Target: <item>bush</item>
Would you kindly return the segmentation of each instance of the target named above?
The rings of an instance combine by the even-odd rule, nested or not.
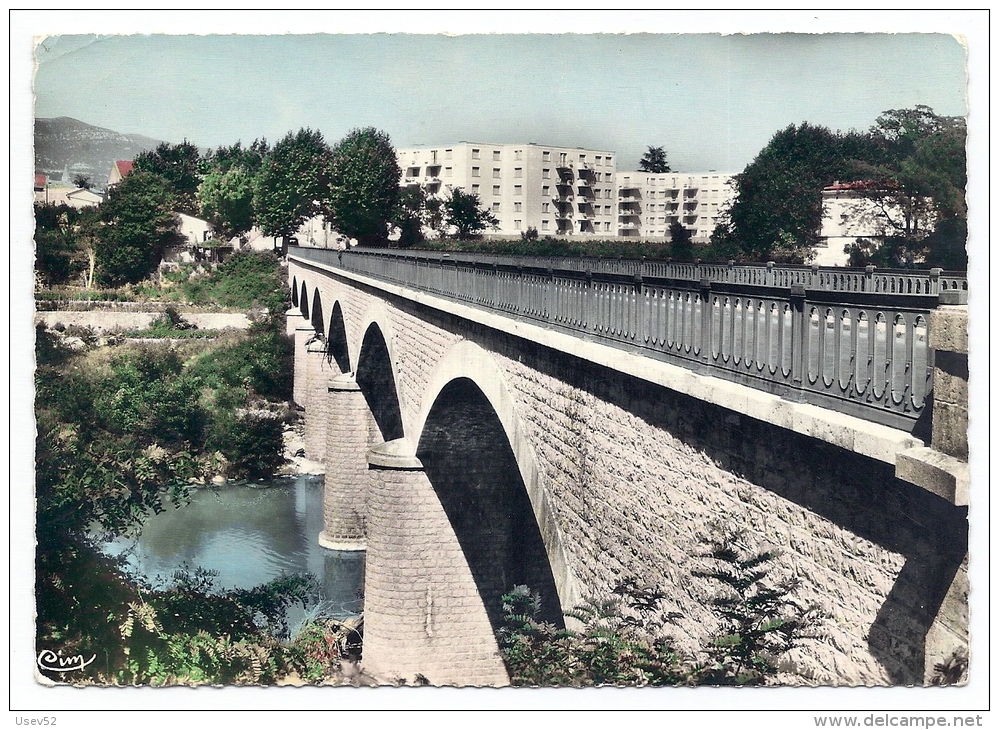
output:
[[[283,448],[283,420],[273,414],[245,411],[232,415],[225,415],[214,419],[210,427],[206,446],[207,450],[220,452],[229,463],[226,475],[231,478],[256,478],[270,475],[284,463]]]
[[[721,621],[721,632],[708,639],[698,656],[682,657],[676,650],[667,627],[682,615],[663,608],[664,592],[628,578],[617,583],[610,598],[591,599],[565,614],[583,624],[581,630],[562,629],[538,620],[539,598],[525,586],[517,586],[503,597],[503,625],[499,633],[501,651],[513,684],[542,686],[641,685],[748,685],[772,683],[777,674],[779,658],[806,640],[816,638],[819,615],[815,608],[802,606],[793,596],[797,582],[772,578],[774,551],[756,551],[746,546],[742,533],[723,533],[711,543],[709,570],[695,571],[693,576],[712,579],[722,585],[709,605]]]

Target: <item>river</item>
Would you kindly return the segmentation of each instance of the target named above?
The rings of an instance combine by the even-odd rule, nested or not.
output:
[[[321,588],[319,607],[326,616],[343,619],[359,615],[363,605],[364,552],[335,552],[320,547],[317,538],[322,528],[323,476],[299,475],[245,483],[232,483],[194,489],[190,503],[147,518],[138,540],[118,538],[103,549],[110,555],[125,555],[128,569],[154,584],[162,580],[169,584],[173,572],[182,566],[199,567],[216,572],[215,588],[250,588],[285,575],[307,572],[315,576]],[[292,632],[307,615],[307,610],[294,606],[287,615]]]

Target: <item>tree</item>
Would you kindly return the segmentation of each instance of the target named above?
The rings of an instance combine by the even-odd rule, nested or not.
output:
[[[350,131],[332,150],[329,177],[328,215],[332,224],[339,232],[366,245],[386,245],[389,225],[396,213],[401,173],[394,149],[387,134],[372,127]]]
[[[235,145],[219,148],[205,158],[206,172],[197,193],[200,213],[211,225],[216,234],[226,240],[249,231],[254,226],[253,207],[254,179],[262,164],[267,151],[267,141],[256,140],[251,146],[244,149],[239,141]]]
[[[967,264],[965,247],[966,235],[966,126],[964,118],[939,116],[929,107],[920,105],[910,109],[884,111],[869,132],[876,153],[855,162],[854,178],[865,182],[858,190],[860,200],[855,207],[856,216],[882,228],[884,235],[881,241],[859,242],[850,249],[851,259],[887,266],[911,266],[917,263],[964,269]]]
[[[669,230],[671,245],[670,249],[672,259],[679,261],[694,261],[694,248],[692,242],[692,233],[684,226],[678,220],[670,224]]]
[[[197,215],[199,211],[196,195],[200,183],[202,162],[200,152],[196,146],[185,139],[182,143],[175,145],[163,142],[153,150],[144,152],[135,158],[133,171],[144,171],[154,173],[166,181],[172,192],[176,209],[191,215]]]
[[[672,171],[667,161],[667,153],[663,147],[657,147],[649,146],[647,151],[643,156],[639,164],[639,169],[644,172],[661,173],[667,173]]]
[[[839,135],[824,127],[804,123],[798,127],[791,125],[777,133],[743,172],[735,177],[736,196],[727,214],[711,236],[714,250],[734,252],[736,258],[751,261],[775,260],[793,262],[807,261],[812,255],[812,247],[817,243],[823,215],[822,189],[838,179],[849,179],[856,155],[869,154],[870,141],[857,134]]]
[[[479,237],[487,227],[496,228],[499,221],[487,210],[480,207],[480,200],[476,192],[466,193],[460,188],[454,188],[449,191],[449,197],[443,201],[442,209],[441,232],[447,234],[453,229],[453,236],[459,240],[469,240]]]
[[[85,236],[81,233],[96,213],[95,209],[89,207],[79,210],[64,204],[59,205],[35,203],[34,207],[35,215],[35,272],[39,280],[46,284],[65,284],[86,269],[87,264]]]
[[[257,224],[265,235],[287,237],[294,235],[305,220],[322,212],[321,203],[327,196],[328,184],[329,148],[320,132],[305,128],[295,133],[290,132],[272,148],[263,160],[253,185],[253,215]]]
[[[396,208],[392,222],[399,231],[399,247],[405,247],[424,242],[423,228],[427,221],[427,197],[423,189],[417,186],[408,186],[400,191]]]
[[[93,187],[93,185],[88,175],[81,174],[74,175],[73,179],[73,183],[76,187],[84,189],[89,190]]]
[[[173,212],[174,198],[170,184],[157,175],[141,170],[134,170],[122,182],[108,191],[107,198],[100,208],[100,225],[94,246],[98,279],[102,284],[114,286],[138,282],[156,270],[167,247],[179,241],[177,216]]]

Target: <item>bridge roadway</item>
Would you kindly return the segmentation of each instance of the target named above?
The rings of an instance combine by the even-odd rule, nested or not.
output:
[[[364,668],[385,680],[425,677],[433,683],[495,685],[508,681],[495,640],[502,593],[521,583],[540,593],[543,616],[556,623],[586,596],[607,594],[626,575],[662,586],[679,614],[678,641],[692,650],[713,624],[704,600],[711,588],[692,576],[712,530],[735,527],[754,545],[780,548],[782,571],[803,578],[802,595],[826,612],[825,639],[797,650],[792,662],[799,675],[822,684],[924,683],[951,653],[966,651],[967,440],[966,281],[957,274],[669,264],[613,260],[541,259],[301,248],[289,251],[290,331],[295,333],[295,400],[305,408],[307,455],[326,464],[323,544],[331,549],[366,549]]]

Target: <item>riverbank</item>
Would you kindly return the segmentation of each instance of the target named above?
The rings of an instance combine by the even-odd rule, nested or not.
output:
[[[285,464],[277,470],[276,475],[325,475],[325,464],[306,458],[305,453],[304,430],[304,421],[301,417],[297,417],[292,424],[286,426],[283,432]]]

